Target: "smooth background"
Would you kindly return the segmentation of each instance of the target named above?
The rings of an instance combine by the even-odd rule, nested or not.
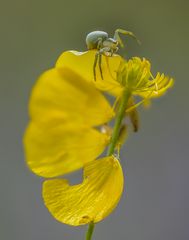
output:
[[[134,41],[127,38],[127,50],[128,56],[144,56],[152,61],[152,68],[154,72],[159,70],[173,76],[176,80],[175,86],[166,96],[153,102],[153,106],[149,111],[140,109],[141,123],[140,133],[131,135],[122,153],[122,163],[126,178],[125,186],[126,190],[116,210],[105,220],[96,226],[93,240],[111,240],[116,239],[139,240],[189,240],[189,171],[188,144],[189,124],[188,102],[189,80],[188,76],[189,36],[189,1],[185,0],[97,0],[93,1],[53,0],[1,0],[0,17],[0,158],[0,240],[7,240],[84,240],[86,227],[75,228],[61,224],[52,218],[43,204],[41,197],[41,184],[42,180],[30,172],[25,165],[22,141],[23,133],[28,121],[27,107],[29,95],[32,87],[40,73],[53,66],[58,56],[64,51],[70,49],[85,50],[85,37],[88,32],[98,29],[107,31],[111,36],[117,27],[133,31],[143,43],[139,47]]]

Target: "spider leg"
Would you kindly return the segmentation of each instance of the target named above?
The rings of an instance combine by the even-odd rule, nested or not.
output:
[[[110,57],[106,56],[105,57],[107,68],[111,77],[111,78],[115,80],[114,76],[113,76],[111,71],[110,68],[109,62],[109,58]]]
[[[96,68],[98,60],[100,61],[102,60],[99,60],[100,55],[100,51],[102,47],[103,42],[102,38],[98,38],[98,41],[96,49],[98,50],[95,55],[95,58],[93,66],[93,74],[95,82],[96,80]],[[103,71],[101,69],[100,67],[100,71]]]
[[[126,35],[127,35],[135,39],[140,46],[141,43],[140,42],[132,32],[121,29],[116,29],[114,36],[114,39],[117,40],[122,48],[124,47],[124,45],[119,35],[120,33]]]
[[[98,51],[95,55],[95,58],[93,66],[93,73],[94,79],[96,82],[96,67],[99,56],[99,52]]]
[[[109,47],[104,47],[103,49],[102,47],[98,53],[98,58],[99,56],[98,63],[99,68],[101,77],[102,81],[103,80],[102,65],[102,55],[108,56],[105,54],[109,54],[110,52],[110,55],[112,51],[111,50]]]
[[[99,53],[98,60],[98,64],[100,72],[101,78],[103,80],[102,65],[102,53]]]
[[[114,50],[112,49],[109,51],[111,52],[110,55],[112,57],[114,53]]]

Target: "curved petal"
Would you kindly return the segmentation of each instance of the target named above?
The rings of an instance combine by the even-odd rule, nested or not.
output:
[[[97,62],[96,71],[96,81],[95,81],[93,72],[93,68],[95,59],[95,56],[97,52],[97,50],[88,50],[90,51],[83,52],[71,51],[67,51],[62,54],[57,61],[56,66],[56,68],[61,68],[65,66],[66,67],[73,69],[81,76],[84,76],[87,81],[91,82],[95,85],[97,89],[108,92],[116,96],[120,95],[122,91],[122,87],[116,80],[118,68],[123,61],[123,59],[118,55],[109,56],[109,57],[102,55],[102,62],[101,66],[103,78],[103,80],[101,76],[98,63]]]
[[[76,73],[70,69],[66,68],[60,69],[62,70],[52,69],[44,73],[39,79],[32,92],[30,103],[30,114],[32,119],[36,122],[44,124],[44,122],[50,121],[54,120],[54,123],[61,124],[65,124],[69,122],[74,122],[74,124],[83,124],[89,126],[95,126],[104,123],[108,121],[113,117],[114,113],[111,107],[103,95],[97,90],[91,84],[86,82],[83,78]]]
[[[98,222],[102,220],[111,213],[118,203],[122,193],[124,180],[122,170],[118,160],[112,156],[101,159],[93,161],[87,164],[84,168],[84,179],[82,183],[77,185],[70,186],[66,180],[62,179],[48,180],[44,182],[43,187],[43,198],[46,206],[52,215],[59,221],[74,226],[86,224],[90,222]]]
[[[157,73],[157,76],[152,80],[154,83],[150,88],[150,86],[145,89],[142,91],[136,91],[134,94],[142,97],[147,99],[160,97],[165,94],[167,90],[173,86],[174,82],[174,80],[173,79],[168,77],[163,74]],[[150,84],[150,81],[149,82]]]
[[[44,127],[39,126],[32,122],[31,122],[26,131],[24,139],[26,159],[27,164],[32,171],[38,175],[45,177],[53,177],[68,173],[78,169],[82,167],[88,162],[93,160],[99,155],[100,155],[108,143],[110,138],[106,135],[92,128],[86,128],[82,127],[78,128],[73,126],[55,125],[49,124]]]

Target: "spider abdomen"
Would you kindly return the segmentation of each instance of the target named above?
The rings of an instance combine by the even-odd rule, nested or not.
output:
[[[100,39],[102,42],[105,41],[107,38],[108,40],[108,34],[106,32],[102,31],[92,31],[94,32],[90,32],[87,36],[86,39],[86,43],[87,47],[89,50],[92,49],[97,49],[99,41]]]

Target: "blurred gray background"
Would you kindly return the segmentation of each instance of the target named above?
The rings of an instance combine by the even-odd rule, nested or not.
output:
[[[151,110],[140,110],[141,126],[139,133],[131,135],[122,153],[122,164],[126,178],[124,194],[117,209],[106,219],[96,226],[93,240],[111,240],[116,239],[139,240],[189,240],[189,159],[188,154],[189,114],[188,109],[189,81],[188,77],[189,35],[189,0],[97,0],[93,1],[53,0],[0,0],[0,17],[0,110],[0,240],[76,240],[84,239],[86,227],[71,227],[60,223],[51,217],[44,205],[41,196],[41,179],[30,172],[25,165],[22,142],[23,133],[28,121],[27,105],[30,91],[38,76],[45,70],[53,66],[57,58],[63,51],[73,49],[82,51],[86,49],[85,44],[85,37],[88,32],[98,29],[107,31],[111,36],[115,29],[120,27],[134,32],[143,43],[140,47],[134,41],[127,38],[127,55],[145,57],[151,61],[153,71],[162,71],[172,76],[177,80],[174,88],[164,97],[154,101]]]

